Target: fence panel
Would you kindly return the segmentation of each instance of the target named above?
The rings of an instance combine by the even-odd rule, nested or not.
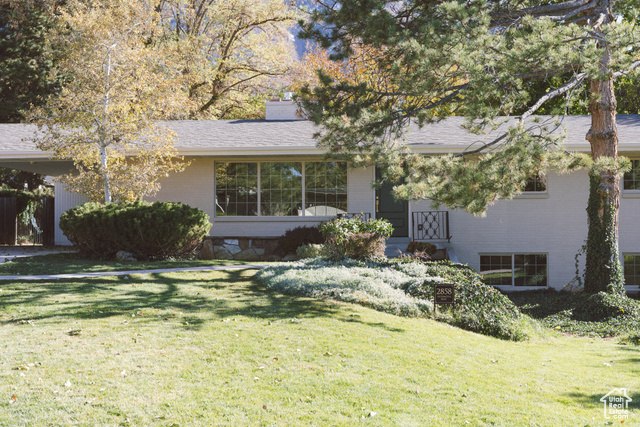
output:
[[[48,196],[42,198],[42,206],[41,227],[43,231],[43,240],[42,242],[44,246],[53,246],[55,243],[55,212],[54,197]]]
[[[17,197],[0,197],[0,244],[7,245],[15,245],[17,238]]]

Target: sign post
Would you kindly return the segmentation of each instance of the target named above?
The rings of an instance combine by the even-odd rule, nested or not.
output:
[[[451,283],[434,283],[434,310],[437,314],[437,305],[455,305],[455,285]]]

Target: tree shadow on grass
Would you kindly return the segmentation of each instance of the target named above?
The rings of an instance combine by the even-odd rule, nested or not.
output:
[[[337,309],[324,301],[283,295],[267,290],[252,282],[252,277],[243,274],[254,270],[238,269],[215,272],[212,278],[208,273],[202,273],[200,280],[180,274],[167,273],[155,274],[138,274],[52,281],[14,282],[4,282],[0,288],[0,312],[11,312],[9,320],[2,320],[0,324],[19,322],[65,319],[96,319],[124,315],[145,316],[148,321],[164,321],[166,317],[150,315],[160,311],[177,311],[183,313],[182,318],[193,328],[201,327],[205,322],[199,315],[205,312],[207,317],[213,315],[219,318],[246,316],[274,319],[329,316],[334,315]]]
[[[238,287],[233,289],[238,300],[247,302],[247,308],[243,314],[260,318],[269,319],[274,317],[274,312],[278,313],[277,318],[297,318],[327,316],[332,316],[336,319],[344,322],[357,323],[367,326],[384,329],[393,332],[404,332],[404,329],[391,327],[382,322],[367,322],[358,318],[360,314],[355,314],[349,303],[335,301],[330,299],[320,299],[284,294],[268,289],[255,281],[251,285],[244,287]],[[232,276],[240,277],[243,272],[235,270],[227,272]],[[225,313],[229,316],[240,313],[236,310]],[[217,283],[210,285],[215,288],[221,286]],[[265,301],[257,303],[255,301]]]
[[[251,278],[252,269],[236,269],[211,272],[199,272],[195,277],[178,273],[133,274],[125,276],[107,276],[77,279],[62,279],[54,281],[4,282],[0,283],[0,320],[0,324],[77,319],[87,320],[133,315],[138,321],[157,322],[170,321],[176,313],[180,313],[181,327],[188,329],[201,329],[212,315],[219,319],[241,316],[274,320],[333,316],[337,320],[356,323],[393,332],[403,332],[403,329],[391,327],[382,322],[367,322],[351,315],[354,311],[349,304],[326,300],[280,294],[257,283]],[[2,316],[3,312],[10,312],[9,318]]]
[[[540,290],[538,291],[528,291],[507,293],[506,295],[519,309],[523,313],[531,317],[540,320],[555,315],[564,311],[571,310],[575,308],[576,301],[572,294],[568,293],[559,293],[553,290]]]
[[[567,397],[575,402],[575,404],[587,409],[599,409],[604,411],[604,402],[600,401],[605,395],[613,390],[603,388],[601,392],[590,395],[581,393],[574,392],[563,394]],[[632,412],[629,417],[630,420],[640,416],[640,393],[629,389],[626,385],[619,385],[620,389],[625,388],[628,397],[632,399],[632,400],[628,402],[628,409]],[[620,391],[618,390],[614,392],[616,396],[620,396]]]

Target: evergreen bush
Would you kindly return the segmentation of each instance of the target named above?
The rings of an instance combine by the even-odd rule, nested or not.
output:
[[[211,227],[208,216],[200,210],[180,203],[162,202],[149,203],[137,201],[131,202],[100,204],[91,202],[68,210],[61,216],[60,227],[64,234],[81,253],[90,256],[104,258],[113,258],[118,251],[130,252],[138,260],[150,260],[182,257],[193,253],[207,235]]]
[[[279,246],[284,254],[288,254],[295,253],[300,246],[310,244],[320,244],[324,242],[322,234],[317,226],[301,226],[286,231],[284,235],[279,238]]]

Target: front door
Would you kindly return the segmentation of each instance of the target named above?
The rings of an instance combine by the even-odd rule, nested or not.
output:
[[[388,220],[392,225],[394,229],[392,237],[408,237],[409,226],[408,225],[408,202],[405,200],[396,200],[391,192],[395,184],[385,181],[376,191],[376,218],[383,218]]]

